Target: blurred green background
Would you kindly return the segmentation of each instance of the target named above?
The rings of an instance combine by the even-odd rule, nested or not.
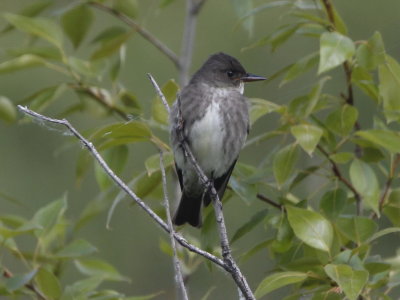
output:
[[[69,204],[67,216],[76,217],[89,200],[99,196],[99,190],[92,170],[78,187],[75,181],[75,163],[81,147],[77,141],[66,138],[61,131],[50,131],[40,124],[30,123],[7,125],[0,121],[0,209],[2,213],[13,213],[31,217],[38,208],[67,193]],[[87,239],[99,249],[97,255],[112,263],[123,274],[131,278],[131,283],[117,283],[109,285],[127,294],[146,294],[158,291],[165,291],[158,299],[174,299],[175,292],[171,258],[159,250],[159,240],[169,238],[139,209],[125,200],[117,207],[111,222],[111,229],[106,228],[107,211],[80,232],[81,236]],[[208,1],[205,5],[199,17],[191,70],[196,70],[209,55],[215,52],[223,51],[237,57],[249,72],[265,76],[271,75],[279,69],[318,48],[318,40],[295,37],[273,54],[267,46],[245,51],[240,50],[271,32],[285,21],[285,11],[281,9],[268,10],[256,16],[253,36],[249,35],[240,25],[231,2],[227,0]],[[349,35],[354,40],[368,39],[376,30],[381,32],[385,43],[386,51],[396,59],[400,60],[400,1],[396,0],[335,0],[335,4],[349,28]],[[177,71],[170,61],[137,34],[127,44],[126,62],[122,69],[121,82],[137,97],[145,112],[149,115],[149,106],[155,93],[145,73],[151,73],[160,84],[177,77]],[[185,9],[185,0],[176,0],[161,10],[159,0],[139,0],[139,21],[151,32],[179,54],[181,44]],[[38,89],[61,82],[63,78],[48,70],[38,68],[0,76],[0,93],[17,103]],[[233,299],[237,297],[236,290],[229,276],[214,268],[210,277],[207,267],[203,265],[189,280],[188,287],[193,299],[200,299],[212,286],[216,287],[209,299]],[[315,82],[316,77],[314,69],[310,74],[279,89],[278,82],[273,81],[267,84],[259,83],[247,86],[246,96],[266,99],[278,103],[283,103],[296,96],[306,93]],[[225,206],[228,230],[232,233],[257,211],[267,207],[260,201],[247,205],[236,197]],[[243,265],[243,270],[254,289],[272,266],[268,253],[260,252]],[[156,154],[157,150],[149,144],[143,143],[132,146],[128,164],[124,176],[128,178],[144,170],[143,160],[151,153]],[[81,133],[100,124],[114,122],[117,117],[101,118],[95,114],[78,114],[69,119]],[[5,49],[26,45],[25,35],[14,31],[0,37],[0,63],[6,59]],[[266,142],[243,152],[240,161],[256,164],[274,148]],[[96,21],[89,34],[92,38],[102,29],[112,24],[124,26],[119,20],[95,9]],[[361,127],[370,123],[369,100],[356,90],[355,101],[361,115]],[[266,239],[264,230],[259,228],[235,245],[233,251],[243,251],[247,245]],[[16,12],[35,0],[0,0],[0,12]],[[331,80],[327,87],[333,94],[339,94],[344,88],[343,76],[334,76],[342,69],[336,69],[331,75],[341,80]],[[271,116],[258,122],[250,135],[272,128],[277,121],[277,117]],[[50,116],[55,114],[70,101],[77,101],[74,93],[66,93],[57,107],[53,107],[45,113]],[[86,58],[93,49],[89,37],[74,56]],[[169,175],[171,206],[175,208],[174,177]],[[317,183],[308,181],[303,193],[312,193]],[[394,254],[390,247],[378,249],[384,255]],[[56,6],[63,9],[69,1],[57,0]],[[159,200],[149,197],[146,201],[152,205]],[[200,238],[198,231],[189,229],[190,234]],[[56,18],[61,11],[52,10]],[[5,26],[6,22],[0,18],[0,26]],[[0,258],[7,263],[8,255]],[[254,0],[254,5],[266,2]],[[161,133],[166,142],[169,138]]]

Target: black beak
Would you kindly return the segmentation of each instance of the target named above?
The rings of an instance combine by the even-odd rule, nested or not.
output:
[[[247,73],[245,76],[241,77],[241,79],[243,82],[247,82],[260,81],[268,79],[266,78],[265,77],[252,74]]]

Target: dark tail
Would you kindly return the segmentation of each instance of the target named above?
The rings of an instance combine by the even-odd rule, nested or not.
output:
[[[183,192],[180,203],[173,219],[173,223],[178,226],[187,223],[195,227],[201,227],[202,223],[201,216],[201,212],[202,196],[196,197],[192,197],[187,195]]]

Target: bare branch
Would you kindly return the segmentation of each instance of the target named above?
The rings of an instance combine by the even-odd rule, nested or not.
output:
[[[164,199],[164,204],[166,212],[167,220],[171,242],[171,246],[173,250],[173,261],[176,279],[178,287],[178,291],[180,290],[182,294],[182,300],[188,300],[188,295],[184,283],[180,262],[177,253],[176,245],[174,237],[174,230],[170,213],[168,196],[167,189],[167,184],[163,157],[163,153],[164,152],[160,151],[160,166],[162,178],[163,191]],[[150,79],[152,79],[151,77],[150,75]]]
[[[180,68],[180,62],[178,56],[169,48],[152,34],[140,25],[134,20],[126,15],[110,7],[98,2],[90,1],[89,5],[111,14],[115,16],[132,28],[137,32],[145,39],[158,49],[172,61],[179,70]]]
[[[180,60],[179,77],[180,85],[183,86],[187,84],[189,76],[189,72],[192,59],[194,44],[195,35],[197,22],[197,18],[200,11],[206,0],[186,0],[186,11],[184,29],[182,40],[181,53]]]
[[[145,211],[162,229],[169,233],[170,231],[168,225],[141,199],[111,170],[92,143],[86,139],[65,119],[56,119],[45,116],[31,110],[24,106],[18,105],[18,109],[25,114],[30,116],[36,119],[64,126],[87,148],[90,153],[97,161],[106,173],[116,184],[119,187]],[[178,243],[189,250],[202,256],[228,271],[224,261],[208,252],[201,249],[189,243],[187,240],[177,233],[173,232],[173,236]]]
[[[276,202],[262,194],[258,193],[257,193],[256,197],[260,200],[267,203],[276,208],[280,210],[284,209],[284,207],[283,205]]]
[[[165,107],[165,108],[168,113],[169,116],[170,112],[170,108],[168,103],[164,95],[153,77],[149,72],[147,75],[149,78],[152,84],[156,91],[162,102]]]

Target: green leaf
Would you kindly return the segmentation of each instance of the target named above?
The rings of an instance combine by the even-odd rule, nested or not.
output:
[[[320,59],[318,73],[320,74],[334,68],[348,60],[354,55],[355,51],[355,47],[353,41],[349,38],[337,32],[327,32],[322,34],[320,40]]]
[[[396,60],[391,57],[387,55],[386,58],[386,63],[379,65],[378,71],[379,77],[379,95],[383,102],[384,113],[386,118],[388,122],[396,121],[400,121],[400,103],[399,99],[400,91],[400,65]]]
[[[247,17],[240,22],[245,30],[247,31],[249,35],[252,35],[254,26],[254,18],[251,14],[250,16],[249,13],[253,8],[253,4],[252,0],[231,0],[231,2],[234,7],[236,13],[239,18],[242,18],[246,16]]]
[[[138,12],[138,4],[137,0],[113,0],[113,8],[118,11],[132,18],[134,18],[137,16]]]
[[[84,149],[79,152],[79,153],[78,157],[76,161],[75,172],[75,178],[77,185],[80,185],[83,180],[83,179],[93,162],[93,160],[91,156],[88,152],[88,151]]]
[[[177,0],[161,0],[159,6],[160,8],[164,8],[171,4],[175,1]]]
[[[356,300],[359,295],[367,282],[368,278],[368,272],[363,270],[354,270],[349,266],[343,264],[339,265],[328,264],[324,268],[327,275],[338,284],[345,294],[350,300]]]
[[[277,111],[281,109],[281,106],[270,101],[262,99],[256,98],[250,98],[250,112],[249,110],[250,118],[250,124],[253,125],[257,120],[263,116],[272,112]]]
[[[41,58],[35,55],[28,54],[24,54],[24,55],[18,57],[4,62],[0,63],[0,74],[8,73],[34,67],[41,66],[45,65],[45,61]]]
[[[123,32],[116,35],[115,34],[110,38],[104,39],[101,43],[99,47],[95,50],[91,56],[91,60],[95,60],[111,56],[113,54],[116,52],[125,44],[132,34],[132,32],[127,32],[123,31]]]
[[[63,29],[65,33],[71,41],[74,47],[77,48],[81,43],[85,36],[89,30],[94,18],[93,14],[91,10],[88,5],[78,5],[65,13],[62,17],[61,22]]]
[[[308,37],[316,38],[320,38],[321,35],[326,32],[326,27],[322,26],[321,24],[313,23],[303,23],[301,27],[300,26],[296,33],[299,35],[302,35]]]
[[[118,146],[107,149],[103,151],[102,155],[104,159],[108,165],[115,174],[120,175],[124,168],[129,155],[128,147],[125,145],[118,145]],[[95,165],[95,175],[97,182],[102,190],[105,190],[111,186],[113,182],[103,168],[97,163]]]
[[[376,232],[378,227],[376,223],[372,220],[366,217],[354,216],[350,218],[340,218],[336,220],[336,224],[344,236],[352,241],[356,242],[358,246],[364,243]]]
[[[136,296],[126,297],[122,299],[124,300],[149,300],[153,299],[161,294],[165,293],[162,291],[154,293],[147,295],[140,296]]]
[[[303,23],[300,23],[296,24],[284,25],[275,31],[268,39],[268,41],[271,45],[272,51],[274,51],[280,46],[286,42],[299,28],[299,27],[303,25]]]
[[[358,87],[368,96],[378,103],[379,103],[379,93],[377,85],[375,84],[373,76],[366,69],[359,67],[354,67],[352,73],[352,83],[353,83]]]
[[[249,16],[255,15],[265,10],[272,8],[280,7],[285,6],[289,6],[289,7],[293,5],[293,1],[279,0],[277,1],[272,1],[261,5],[248,12],[247,14],[242,17],[245,18]]]
[[[320,203],[320,208],[324,213],[326,216],[332,220],[336,219],[341,213],[345,207],[347,199],[347,195],[345,191],[341,189],[337,189],[326,192],[323,196]]]
[[[87,278],[74,282],[73,284],[66,287],[64,292],[61,298],[61,300],[83,300],[88,298],[87,294],[92,292],[97,289],[97,288],[105,279],[103,276],[99,275],[100,276],[95,276]]]
[[[160,171],[160,154],[154,154],[146,159],[145,164],[146,169],[149,176],[156,172]],[[163,153],[163,156],[164,166],[167,170],[167,168],[172,166],[174,162],[173,152]]]
[[[319,59],[319,54],[320,53],[316,52],[302,58],[292,65],[288,70],[285,76],[280,84],[280,86],[282,86],[291,81],[295,79],[309,70],[314,66],[316,65]]]
[[[164,125],[168,125],[169,123],[169,118],[168,113],[161,100],[157,95],[153,100],[152,103],[152,115],[153,119],[159,123]],[[163,93],[166,99],[169,106],[172,106],[176,98],[176,96],[179,90],[179,87],[177,83],[172,79],[169,80],[169,81],[162,86],[161,90]]]
[[[36,276],[35,277],[35,281],[37,286],[44,296],[46,296],[46,299],[57,299],[61,296],[62,288],[60,283],[57,277],[51,272],[44,268],[40,268]]]
[[[54,86],[42,89],[36,92],[32,95],[26,98],[22,101],[22,103],[27,104],[29,104],[30,109],[31,109],[38,112],[42,111],[55,100],[61,96],[66,90],[66,86],[63,84],[55,86]]]
[[[399,219],[400,213],[400,191],[399,189],[395,189],[391,191],[386,203],[384,205],[383,209],[383,213],[387,216],[394,226],[396,226],[400,227],[400,217]]]
[[[111,67],[109,71],[109,75],[112,81],[114,82],[116,81],[125,62],[125,58],[126,48],[125,46],[122,46],[119,51],[119,54],[115,62]]]
[[[387,130],[376,129],[373,129],[369,130],[360,131],[356,132],[356,134],[361,137],[372,143],[382,147],[394,154],[400,152],[400,134],[396,132]]]
[[[17,114],[16,109],[14,105],[7,97],[1,96],[0,97],[0,120],[2,120],[6,122],[7,123],[11,123],[15,121],[16,119]]]
[[[89,78],[101,78],[105,65],[103,61],[91,61],[91,62],[74,57],[68,57],[68,64],[71,69],[77,73],[81,75],[85,76]]]
[[[273,160],[273,172],[276,180],[278,184],[278,186],[282,186],[289,178],[293,173],[296,163],[298,159],[299,155],[298,147],[294,144],[291,144],[279,150],[276,154]]]
[[[328,116],[325,123],[327,127],[335,133],[341,136],[347,136],[353,129],[356,122],[358,118],[358,113],[357,109],[353,106],[346,104],[337,109],[331,112]]]
[[[245,262],[246,261],[260,251],[266,249],[273,241],[272,239],[268,239],[257,244],[249,250],[241,255],[240,260],[241,262]]]
[[[79,271],[83,274],[91,276],[102,276],[105,280],[120,281],[130,281],[127,277],[121,275],[113,266],[106,262],[102,260],[96,259],[81,259],[75,261],[75,265]]]
[[[257,191],[256,185],[251,183],[246,182],[246,180],[241,180],[241,178],[240,177],[232,176],[230,179],[229,184],[232,189],[235,193],[237,195],[247,204],[250,205],[252,200],[256,199]]]
[[[311,90],[309,94],[305,96],[301,96],[296,98],[292,100],[289,106],[289,111],[288,109],[289,114],[295,116],[301,120],[307,118],[311,114],[317,109],[323,87],[325,83],[330,77],[322,77],[319,81]]]
[[[36,274],[38,270],[37,269],[33,269],[33,270],[27,273],[23,274],[14,275],[10,278],[8,278],[4,279],[4,287],[5,287],[7,291],[12,292],[17,290],[21,288],[31,281],[32,279]]]
[[[257,213],[248,221],[244,224],[236,231],[231,240],[231,244],[238,240],[250,231],[255,227],[261,222],[264,220],[267,215],[268,211],[269,210],[265,209]]]
[[[94,38],[91,42],[92,44],[99,43],[104,43],[111,40],[117,36],[123,35],[127,33],[126,29],[122,27],[116,26],[110,26],[112,27],[108,27],[102,31],[97,35]]]
[[[366,163],[356,158],[352,163],[350,167],[350,179],[354,187],[360,194],[364,202],[379,215],[379,200],[380,192],[379,183],[375,174],[372,168]]]
[[[6,239],[13,238],[13,237],[29,233],[31,233],[38,229],[42,229],[41,227],[28,221],[29,222],[26,222],[14,229],[9,228],[4,226],[5,225],[0,225],[0,236]]]
[[[105,126],[97,131],[92,135],[91,139],[97,140],[97,143],[101,143],[101,149],[105,149],[109,147],[125,144],[149,140],[152,136],[151,130],[146,123],[139,121],[128,121],[130,122],[117,123]]]
[[[42,228],[39,232],[39,235],[43,233],[48,232],[56,225],[58,221],[67,209],[67,200],[65,194],[62,198],[52,202],[41,208],[37,211],[33,217],[32,222],[34,224],[41,228]]]
[[[377,239],[385,235],[393,233],[398,233],[400,232],[400,228],[398,227],[390,227],[382,230],[373,234],[366,242],[366,244],[368,244]]]
[[[127,110],[132,113],[140,113],[141,109],[141,106],[139,101],[135,95],[128,91],[124,90],[122,90],[118,95],[119,100],[121,101],[126,109]]]
[[[292,135],[296,138],[296,140],[303,149],[305,151],[311,156],[321,137],[322,137],[323,131],[322,129],[314,125],[303,124],[301,125],[291,126],[291,131]]]
[[[134,185],[133,189],[137,195],[138,197],[143,198],[153,192],[160,183],[161,181],[161,174],[160,170],[155,172],[154,172],[149,176],[146,171],[142,173],[134,179]]]
[[[276,234],[274,239],[270,248],[274,253],[284,253],[288,251],[293,245],[292,241],[293,241],[294,234],[292,228],[291,228],[286,214],[281,214],[276,220],[276,222],[273,218],[272,220],[274,220],[274,224],[272,224],[276,230]]]
[[[312,247],[326,252],[330,252],[330,248],[333,240],[333,230],[331,225],[329,221],[324,218],[323,216],[316,212],[305,209],[299,208],[293,206],[287,205],[286,208],[288,215],[288,219],[291,226],[296,236],[306,244]]]
[[[369,163],[374,162],[379,162],[385,159],[386,157],[384,153],[379,149],[372,147],[363,147],[363,149],[361,159],[365,162]]]
[[[33,17],[38,15],[47,8],[54,3],[53,2],[52,0],[49,1],[35,1],[35,2],[23,7],[18,13],[18,15],[29,17]],[[10,25],[1,30],[1,34],[8,32],[14,28],[14,27]]]
[[[332,261],[333,264],[337,265],[341,264],[345,264],[356,270],[364,270],[364,264],[357,253],[357,252],[359,248],[356,250],[352,251],[349,249],[346,250],[344,249],[336,255]]]
[[[320,166],[311,166],[309,167],[305,168],[307,169],[300,170],[292,182],[290,186],[290,189],[292,189],[299,184],[305,179],[311,175],[315,173],[314,172],[320,169]]]
[[[332,8],[334,16],[336,30],[340,33],[344,35],[348,34],[347,33],[347,28],[345,23],[339,14],[335,7],[336,6],[332,6]]]
[[[56,257],[65,258],[73,258],[88,255],[98,250],[94,246],[85,240],[81,239],[78,239],[73,241],[69,244],[61,249],[56,253]]]
[[[348,162],[354,158],[354,153],[350,152],[338,152],[340,153],[335,153],[330,155],[329,157],[336,163],[340,164],[344,164]]]
[[[322,90],[323,87],[325,83],[329,78],[330,77],[324,77],[319,80],[319,81],[317,85],[311,90],[308,96],[308,103],[306,107],[305,108],[305,113],[304,117],[308,117],[309,115],[313,113],[318,104]]]
[[[12,48],[7,50],[7,54],[8,54],[14,57],[18,57],[29,54],[32,55],[39,57],[37,58],[46,59],[60,61],[62,58],[62,54],[61,54],[59,49],[51,46],[36,46],[32,45],[25,47],[21,46],[17,48]]]
[[[380,64],[385,62],[385,51],[383,42],[381,34],[379,32],[375,32],[371,38],[365,43],[360,45],[357,49],[356,56],[357,62],[363,67],[369,70],[373,70]]]
[[[282,272],[276,273],[266,277],[258,286],[255,292],[255,297],[260,298],[269,293],[277,289],[291,284],[298,283],[304,281],[308,277],[307,273],[287,271],[288,272]]]
[[[62,48],[63,36],[61,31],[57,24],[50,20],[43,18],[38,17],[32,18],[18,15],[9,13],[4,14],[5,19],[13,25],[18,29],[25,32],[41,38],[46,40],[58,48]]]

